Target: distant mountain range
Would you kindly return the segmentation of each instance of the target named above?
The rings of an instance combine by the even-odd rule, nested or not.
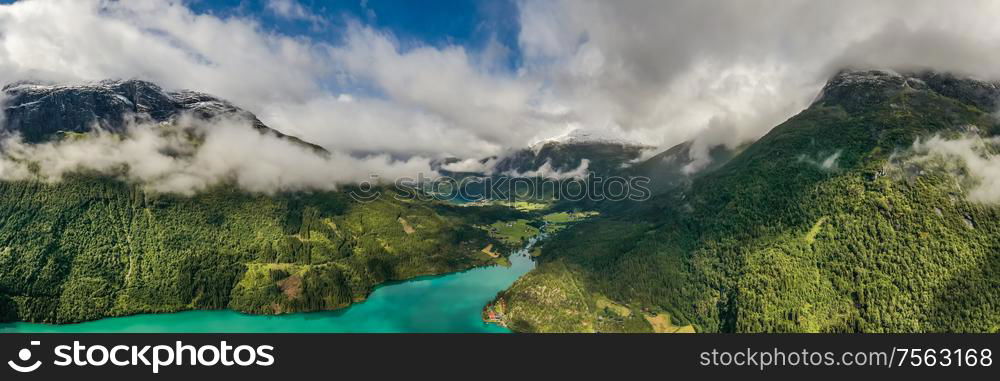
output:
[[[575,130],[565,135],[536,142],[526,147],[510,150],[500,155],[480,159],[477,166],[474,170],[455,168],[454,164],[462,162],[458,157],[437,161],[434,168],[450,175],[504,175],[513,177],[536,173],[546,165],[553,173],[570,172],[582,168],[595,173],[605,175],[617,173],[640,158],[644,152],[656,148],[609,136],[596,134],[579,130]]]

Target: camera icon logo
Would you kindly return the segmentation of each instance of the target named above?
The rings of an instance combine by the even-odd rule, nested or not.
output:
[[[18,372],[25,373],[33,372],[41,366],[42,362],[40,361],[36,361],[32,364],[23,366],[12,360],[7,363],[12,369]],[[28,348],[22,348],[18,353],[18,359],[22,362],[26,363],[30,361],[32,356],[32,351]],[[31,341],[30,346],[40,346],[40,341]]]

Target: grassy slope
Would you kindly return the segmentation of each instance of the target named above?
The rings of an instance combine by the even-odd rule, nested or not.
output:
[[[506,301],[511,326],[521,331],[586,331],[592,329],[588,312],[596,307],[595,295],[603,295],[630,308],[667,312],[678,326],[693,323],[698,331],[809,332],[850,331],[877,332],[938,331],[995,331],[1000,324],[1000,215],[997,208],[969,203],[951,177],[932,171],[906,181],[883,174],[889,155],[920,137],[950,131],[957,126],[976,124],[986,131],[996,131],[995,123],[984,110],[932,92],[905,90],[893,91],[860,105],[830,101],[817,104],[779,126],[718,170],[699,178],[684,192],[666,195],[616,215],[612,213],[559,235],[544,246],[541,266],[498,297]],[[837,168],[824,169],[815,164],[840,151]],[[622,331],[643,331],[632,326],[621,326]]]
[[[334,192],[282,194],[271,196],[244,194],[222,186],[194,197],[158,196],[144,193],[140,188],[100,177],[79,175],[53,186],[34,182],[0,183],[0,319],[65,323],[133,313],[227,308],[256,313],[276,313],[339,308],[366,297],[375,285],[390,280],[454,271],[490,262],[491,258],[478,251],[491,241],[484,232],[470,226],[494,221],[491,208],[458,208],[392,200],[389,196],[370,204],[356,204],[344,194]],[[398,220],[402,216],[415,231],[409,235]]]

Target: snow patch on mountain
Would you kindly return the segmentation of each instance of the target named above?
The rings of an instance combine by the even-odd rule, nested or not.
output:
[[[643,144],[627,139],[610,131],[580,128],[574,128],[561,135],[533,142],[529,147],[537,153],[543,147],[548,144],[561,144],[565,145],[580,144],[603,144],[641,147]]]

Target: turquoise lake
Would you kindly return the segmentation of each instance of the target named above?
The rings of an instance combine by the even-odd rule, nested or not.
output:
[[[443,333],[508,333],[506,328],[481,322],[481,309],[500,292],[509,287],[519,277],[534,268],[534,263],[528,254],[534,239],[526,247],[510,256],[511,267],[496,266],[476,268],[462,272],[436,276],[422,277],[380,286],[365,301],[337,311],[304,313],[273,316],[250,315],[229,311],[194,311],[160,314],[146,314],[97,320],[78,324],[58,325],[27,323],[0,324],[0,333],[77,333],[82,332],[105,333],[339,333],[349,332],[370,333],[408,333],[412,332]]]

